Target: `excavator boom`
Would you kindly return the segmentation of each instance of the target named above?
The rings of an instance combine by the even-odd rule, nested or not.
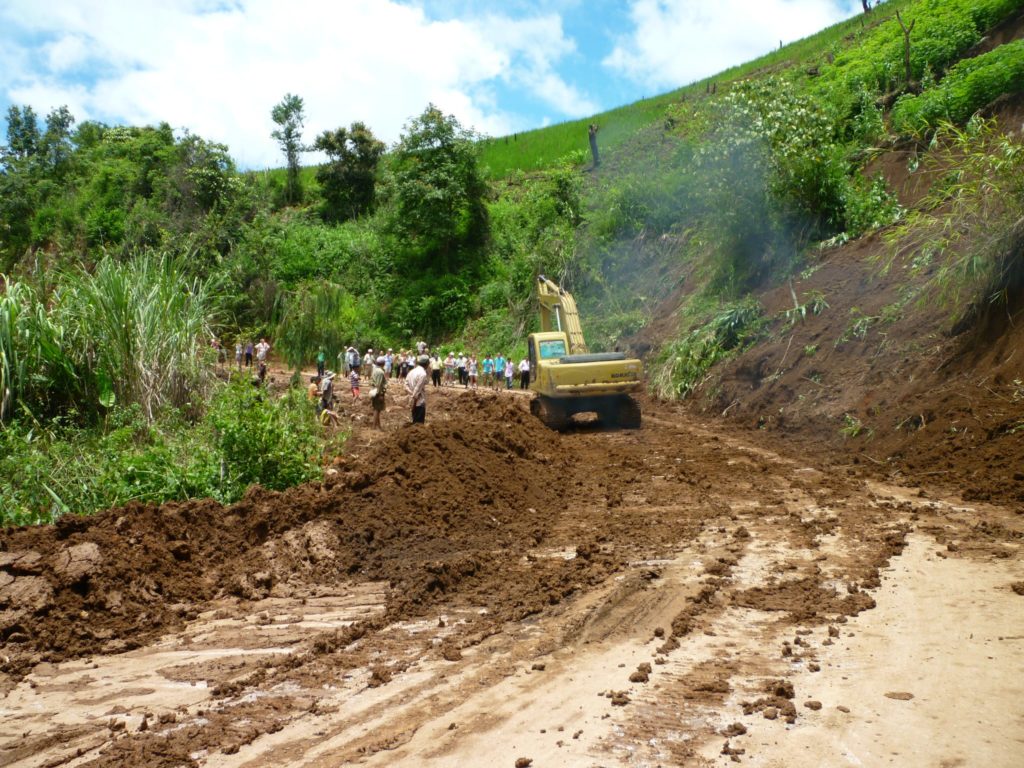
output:
[[[567,334],[569,341],[569,354],[586,354],[588,350],[584,338],[576,303],[571,294],[565,291],[542,274],[538,279],[538,294],[540,306],[541,328],[542,332],[562,332]]]

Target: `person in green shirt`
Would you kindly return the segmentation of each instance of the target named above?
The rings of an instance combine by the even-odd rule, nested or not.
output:
[[[382,356],[378,356],[375,361],[370,378],[371,387],[370,394],[370,398],[374,416],[373,427],[378,430],[382,430],[381,421],[381,414],[385,409],[385,396],[388,380],[383,367],[386,359]]]
[[[322,377],[324,376],[326,359],[326,353],[324,349],[320,347],[317,357],[317,366],[318,376]]]

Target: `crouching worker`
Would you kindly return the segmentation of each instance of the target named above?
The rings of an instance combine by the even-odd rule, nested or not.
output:
[[[328,371],[321,380],[320,401],[318,409],[321,422],[326,427],[328,424],[339,425],[339,419],[338,414],[332,409],[334,396],[333,387],[333,380],[335,373]]]
[[[385,367],[385,357],[379,356],[375,360],[370,379],[371,388],[369,392],[373,415],[373,427],[378,430],[382,430],[381,421],[381,414],[385,409],[385,395],[388,379]]]

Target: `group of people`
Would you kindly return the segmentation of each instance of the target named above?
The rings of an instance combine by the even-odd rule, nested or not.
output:
[[[337,356],[343,375],[349,379],[352,400],[360,399],[362,379],[368,378],[370,384],[369,397],[374,415],[373,427],[381,430],[380,415],[385,410],[385,394],[391,380],[400,380],[411,397],[411,417],[413,423],[425,423],[426,391],[429,382],[435,387],[462,385],[466,389],[477,389],[479,385],[496,390],[513,388],[518,373],[520,389],[529,389],[530,363],[526,357],[517,364],[511,357],[500,354],[493,358],[489,353],[481,360],[472,354],[450,351],[442,358],[441,353],[431,351],[424,342],[417,342],[415,350],[368,350],[362,355],[355,346],[350,346]],[[326,370],[327,353],[323,348],[317,354],[317,374],[310,379],[309,398],[317,403],[318,413],[325,424],[339,422],[333,407],[335,373]]]
[[[240,337],[235,343],[234,354],[235,364],[238,370],[253,369],[255,364],[255,376],[260,385],[265,381],[267,373],[267,356],[272,346],[263,337],[255,345],[250,339],[244,343]],[[227,363],[227,352],[218,337],[214,336],[210,342],[210,347],[216,352],[218,365]]]
[[[393,349],[381,350],[377,353],[371,348],[361,355],[357,348],[351,346],[338,356],[344,372],[348,375],[352,371],[370,371],[376,360],[381,359],[384,372],[388,378],[405,379],[417,366],[420,357],[426,357],[429,365],[430,379],[434,387],[461,385],[465,388],[477,388],[482,384],[485,388],[500,389],[513,389],[517,378],[520,389],[528,389],[530,366],[529,358],[524,358],[517,363],[511,356],[487,354],[482,360],[474,354],[450,351],[442,357],[442,353],[430,350],[424,342],[418,342],[416,350],[400,350],[396,353]],[[319,375],[323,375],[322,367],[327,355],[321,349],[317,358]]]

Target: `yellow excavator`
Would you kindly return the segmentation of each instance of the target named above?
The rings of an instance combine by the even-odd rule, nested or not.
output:
[[[530,366],[530,388],[534,393],[530,410],[548,426],[557,429],[565,427],[574,414],[594,412],[603,424],[628,428],[640,428],[641,413],[639,405],[631,395],[641,388],[642,364],[640,360],[628,358],[622,352],[602,353],[588,353],[575,301],[570,294],[542,275],[538,279],[538,295],[540,306],[541,331],[528,336],[528,355]]]

